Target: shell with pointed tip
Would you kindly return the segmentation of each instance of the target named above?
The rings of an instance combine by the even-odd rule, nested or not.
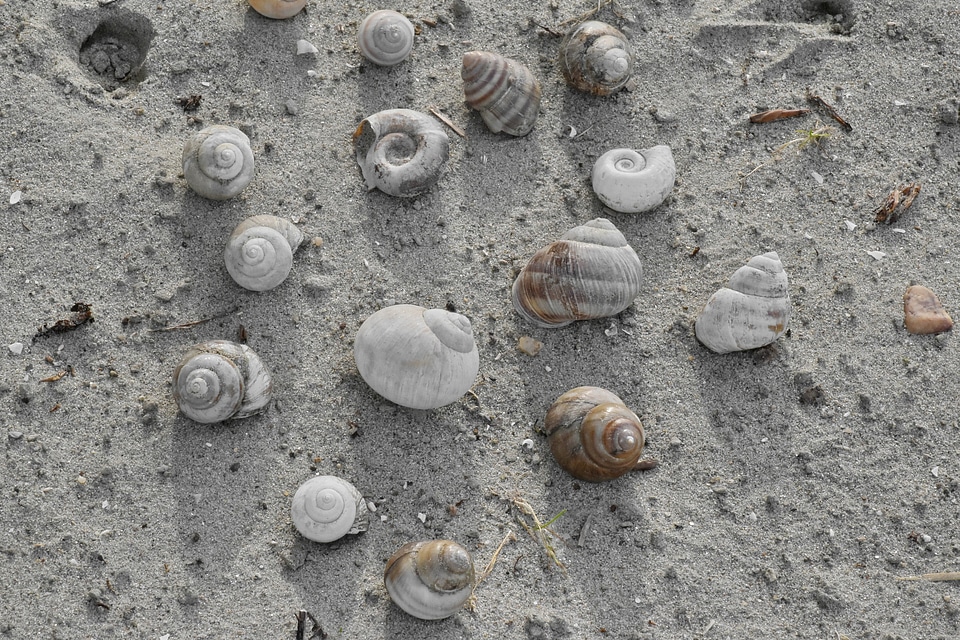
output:
[[[306,0],[249,0],[249,4],[253,8],[260,14],[266,17],[276,19],[284,19],[292,17],[301,11],[306,4]]]
[[[266,291],[274,288],[285,280],[292,267],[294,253],[304,239],[302,232],[291,222],[285,219],[270,215],[257,215],[246,219],[235,228],[228,240],[224,253],[226,267],[232,278],[241,286],[251,291]]]
[[[212,125],[199,131],[185,143],[182,156],[183,172],[190,187],[201,196],[216,200],[224,200],[234,197],[242,191],[253,178],[254,160],[248,137],[237,128],[221,125]]]
[[[378,10],[368,15],[362,22],[358,30],[358,47],[362,55],[377,65],[390,66],[398,64],[408,57],[413,48],[415,31],[411,22],[404,16],[396,11],[388,10]]]
[[[414,409],[433,409],[454,402],[471,388],[479,370],[479,357],[469,320],[462,315],[440,309],[426,309],[417,305],[400,304],[381,309],[366,319],[357,332],[354,345],[354,356],[360,374],[373,390],[394,403]]]
[[[192,346],[176,368],[173,375],[173,394],[182,414],[199,423],[213,423],[231,419],[244,418],[262,411],[270,402],[272,390],[271,376],[257,354],[247,346],[223,340],[214,340]]]
[[[630,247],[622,233],[608,219],[598,218],[564,233],[561,239],[539,250],[521,271],[513,285],[513,304],[519,314],[533,324],[547,328],[562,327],[576,320],[600,318],[618,314],[629,306],[640,291],[642,278],[642,267],[636,252]]]
[[[592,172],[592,184],[595,192],[604,205],[617,212],[630,213],[638,213],[650,210],[662,203],[675,187],[676,168],[671,150],[667,145],[658,145],[651,148],[637,151],[630,149],[615,149],[607,152],[598,158]]]
[[[425,114],[407,109],[393,109],[375,113],[362,121],[353,135],[356,157],[369,191],[376,188],[390,195],[400,197],[413,197],[430,189],[439,179],[449,155],[449,138],[437,122]]]
[[[464,54],[461,74],[464,85],[465,100],[470,107],[478,111],[492,133],[504,132],[516,136],[524,136],[531,131],[539,113],[541,90],[539,83],[528,68],[520,62],[491,52],[473,51]]]
[[[744,266],[739,268],[730,279],[727,286],[713,294],[696,320],[695,329],[697,339],[708,348],[717,353],[727,353],[758,348],[772,343],[786,331],[791,313],[787,274],[776,252],[769,252],[753,258]]]
[[[394,603],[411,615],[424,620],[434,620],[448,617],[456,613],[468,599],[472,591],[475,576],[472,558],[467,549],[453,540],[432,540],[405,544],[387,562],[384,574],[385,587]]]
[[[369,528],[369,513],[363,496],[350,482],[335,476],[316,476],[303,483],[296,492],[293,498],[291,510],[292,519],[297,529],[304,537],[317,542],[328,543],[339,539],[346,535],[364,532]]]
[[[611,25],[598,21],[589,21],[581,24],[566,35],[560,46],[560,63],[561,71],[567,83],[578,90],[602,96],[606,96],[619,90],[627,84],[633,75],[634,59],[631,46],[625,35]]]

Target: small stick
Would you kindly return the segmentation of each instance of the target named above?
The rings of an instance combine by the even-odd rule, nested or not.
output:
[[[564,37],[565,34],[557,31],[549,27],[542,25],[534,20],[531,20],[531,23],[543,30],[556,37]]]
[[[821,107],[827,111],[828,115],[840,124],[846,131],[852,131],[852,126],[841,117],[834,108],[819,96],[808,91],[806,96],[807,100]]]
[[[749,122],[759,124],[772,122],[790,118],[803,116],[809,114],[811,110],[802,108],[800,109],[772,109],[749,116]]]
[[[431,106],[428,110],[435,116],[462,138],[466,139],[467,135],[465,131],[453,122],[435,106]]]
[[[508,543],[517,540],[515,533],[511,530],[508,530],[508,532],[495,551],[491,559],[478,578],[474,587],[474,592],[481,582],[487,578],[492,571],[504,546]]]
[[[148,330],[148,332],[164,332],[187,329],[191,328],[234,313],[238,310],[234,309],[225,313],[215,316],[172,326]]]
[[[898,581],[931,581],[935,582],[954,581],[960,581],[960,572],[942,572],[940,573],[929,573],[916,576],[900,577],[895,578]]]

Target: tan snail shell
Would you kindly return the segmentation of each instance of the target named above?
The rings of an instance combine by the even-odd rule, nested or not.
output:
[[[409,197],[418,195],[430,189],[439,179],[449,155],[449,137],[434,119],[422,113],[407,109],[393,109],[375,113],[362,121],[353,135],[357,161],[369,190],[376,188],[392,196]]]
[[[602,388],[584,386],[569,390],[556,399],[548,411],[544,420],[544,433],[548,435],[552,453],[562,468],[578,479],[595,482],[615,479],[631,471],[653,468],[656,462],[639,460],[645,443],[643,427],[638,417],[628,409],[618,396]]]
[[[513,304],[519,314],[533,324],[547,328],[562,327],[576,320],[599,318],[615,315],[628,307],[641,290],[642,267],[636,252],[630,247],[622,233],[608,219],[598,218],[565,233],[560,240],[540,249],[522,269],[513,286]]]
[[[383,66],[390,66],[398,64],[408,57],[413,48],[415,31],[411,22],[404,16],[396,11],[388,10],[377,10],[367,16],[360,25],[358,31],[358,47],[362,55],[373,63]]]
[[[270,403],[272,388],[271,376],[258,355],[250,347],[223,340],[214,340],[192,346],[175,369],[173,376],[173,396],[183,414],[196,422],[211,423],[247,417],[263,410]]]
[[[758,348],[773,342],[786,331],[791,313],[787,275],[776,252],[770,252],[752,258],[745,266],[739,268],[730,279],[727,286],[714,293],[707,302],[696,321],[695,330],[697,339],[708,348],[717,353],[725,353]]]
[[[592,184],[595,192],[604,205],[617,212],[636,213],[648,211],[662,203],[675,187],[676,168],[671,150],[667,145],[658,145],[651,148],[637,151],[630,149],[615,149],[607,152],[598,158],[592,172]]]
[[[294,494],[290,513],[295,526],[304,537],[317,542],[327,543],[340,539],[345,535],[361,533],[368,529],[369,521],[369,512],[362,494],[350,482],[335,476],[316,476],[303,483]]]
[[[306,0],[249,0],[249,4],[253,8],[260,14],[266,17],[276,19],[284,19],[292,17],[301,11],[306,4]]]
[[[540,84],[526,66],[519,62],[491,52],[473,51],[464,54],[461,74],[464,85],[465,102],[472,108],[478,111],[492,133],[504,132],[516,136],[524,136],[531,131],[538,116],[541,98]]]
[[[624,34],[610,25],[599,21],[588,21],[581,24],[566,35],[560,46],[560,63],[561,71],[567,83],[578,90],[601,96],[605,96],[617,91],[626,85],[632,77],[634,66],[634,56],[629,42]]]
[[[218,125],[211,125],[198,132],[185,143],[182,156],[183,172],[190,187],[201,196],[216,200],[226,200],[239,194],[253,178],[254,160],[249,139],[243,132],[233,127]]]
[[[245,289],[256,291],[266,291],[274,288],[284,281],[292,268],[293,255],[304,239],[302,232],[291,222],[285,219],[270,215],[258,215],[247,218],[236,227],[229,238],[224,253],[226,267],[232,278]]]
[[[435,620],[448,617],[456,613],[468,599],[472,591],[475,576],[472,558],[467,549],[452,540],[431,540],[405,544],[388,559],[384,574],[385,586],[393,602],[409,614],[423,620]]]

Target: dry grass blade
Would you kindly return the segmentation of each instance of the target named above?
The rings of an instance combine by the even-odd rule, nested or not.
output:
[[[548,534],[560,538],[556,534],[548,529],[549,525],[557,521],[561,516],[565,514],[566,510],[560,512],[545,524],[541,522],[535,511],[529,503],[518,495],[512,498],[512,503],[522,514],[530,517],[533,521],[533,526],[527,523],[522,517],[518,517],[518,521],[531,537],[536,542],[541,546],[548,557],[556,566],[566,573],[566,567],[559,559],[553,546],[550,541]]]
[[[930,581],[935,582],[956,581],[960,581],[960,572],[941,572],[939,573],[929,573],[915,576],[899,577],[895,579],[898,581]]]
[[[464,606],[467,610],[474,611],[476,608],[476,592],[480,585],[491,573],[498,560],[499,555],[506,544],[517,540],[516,534],[511,529],[495,550],[491,559],[487,565],[480,574],[475,583],[471,594]]]
[[[759,124],[773,122],[785,119],[798,117],[806,115],[810,113],[810,109],[772,109],[763,112],[751,115],[748,120],[752,123]]]
[[[464,130],[453,122],[437,107],[431,106],[429,109],[430,113],[440,120],[458,135],[462,138],[466,139],[467,135]]]
[[[614,14],[618,17],[623,17],[622,11],[618,10],[616,7],[616,0],[598,0],[597,6],[577,16],[570,18],[559,23],[558,27],[562,27],[566,25],[577,24],[593,17],[599,13],[603,7],[610,5]]]
[[[791,146],[796,145],[798,153],[811,144],[815,144],[819,147],[823,141],[830,138],[836,132],[833,127],[818,121],[813,127],[806,129],[797,129],[798,137],[788,141],[778,147],[774,152],[775,156]]]

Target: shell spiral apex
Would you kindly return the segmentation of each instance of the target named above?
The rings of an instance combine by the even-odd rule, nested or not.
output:
[[[362,495],[350,482],[335,476],[318,476],[310,479],[302,484],[294,495],[291,508],[292,519],[298,531],[307,539],[325,543],[341,539],[344,535],[361,533],[368,529],[369,521],[369,512]]]
[[[504,132],[514,136],[524,136],[531,132],[539,113],[541,94],[541,86],[528,68],[520,62],[491,52],[481,51],[471,51],[463,55],[461,76],[464,84],[465,101],[472,108],[478,111],[492,133]]]
[[[560,45],[560,63],[561,71],[567,83],[578,90],[604,96],[614,93],[626,85],[633,76],[634,58],[629,42],[624,34],[609,24],[598,21],[588,21],[581,24],[567,34]]]
[[[226,200],[239,194],[249,183],[253,177],[254,161],[249,138],[237,128],[221,125],[212,125],[199,131],[185,143],[182,156],[183,171],[189,185],[195,192],[204,197],[216,200]]]
[[[303,240],[303,234],[293,223],[285,219],[270,215],[257,215],[246,219],[235,228],[228,240],[224,253],[226,267],[232,278],[245,289],[256,291],[266,291],[274,288],[284,281],[292,268],[293,255]]]
[[[378,65],[385,66],[397,65],[408,57],[413,48],[415,31],[411,22],[404,16],[396,11],[388,10],[378,10],[368,15],[362,22],[358,30],[358,48],[363,56]]]
[[[598,158],[592,172],[592,182],[593,188],[598,197],[606,206],[615,211],[626,213],[637,213],[650,210],[660,205],[673,190],[676,176],[676,168],[673,156],[669,146],[659,145],[654,147],[637,151],[629,149],[615,149],[607,152]]]
[[[384,575],[385,586],[392,600],[407,613],[420,619],[431,620],[446,618],[456,613],[468,599],[473,589],[475,574],[472,558],[468,550],[458,543],[448,540],[432,540],[405,544],[386,563]]]
[[[253,8],[260,14],[266,17],[276,19],[284,19],[292,17],[301,11],[306,4],[306,0],[249,0],[249,4]]]
[[[175,369],[173,376],[173,395],[182,413],[196,422],[211,423],[247,417],[263,410],[270,403],[272,388],[271,376],[257,354],[247,346],[223,340],[216,340],[193,345]]]

